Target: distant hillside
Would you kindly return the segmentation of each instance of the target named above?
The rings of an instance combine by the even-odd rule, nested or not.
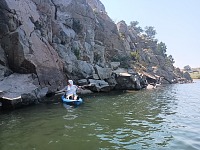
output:
[[[191,78],[194,79],[200,79],[200,68],[192,68],[192,71],[190,73]]]

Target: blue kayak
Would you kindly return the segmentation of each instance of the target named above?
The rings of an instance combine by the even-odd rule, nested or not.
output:
[[[62,101],[67,104],[70,105],[76,105],[77,106],[83,103],[83,102],[82,98],[80,98],[76,100],[66,99],[64,95],[62,97]]]

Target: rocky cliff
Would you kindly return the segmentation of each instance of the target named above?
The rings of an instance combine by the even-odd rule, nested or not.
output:
[[[76,83],[83,84],[93,83],[94,86],[89,88],[93,91],[108,91],[114,89],[138,89],[145,88],[149,82],[155,83],[159,80],[163,83],[175,83],[179,79],[184,77],[180,70],[176,69],[167,57],[157,52],[157,40],[148,38],[144,36],[139,35],[123,21],[115,24],[106,13],[104,5],[98,0],[16,0],[1,0],[0,3],[0,96],[3,100],[7,99],[12,100],[19,96],[21,102],[27,103],[29,98],[32,103],[37,102],[48,92],[55,91],[62,88],[66,83],[67,78],[73,79]]]

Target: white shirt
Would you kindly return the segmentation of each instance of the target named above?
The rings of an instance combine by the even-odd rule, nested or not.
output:
[[[73,95],[71,94],[76,95],[76,91],[78,87],[75,85],[68,86],[70,85],[66,86],[66,95]]]

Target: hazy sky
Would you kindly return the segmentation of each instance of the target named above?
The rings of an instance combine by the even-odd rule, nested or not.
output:
[[[144,29],[145,26],[153,26],[157,32],[156,38],[160,42],[164,42],[167,46],[167,54],[172,55],[175,61],[175,66],[181,68],[187,65],[189,65],[194,68],[196,67],[200,67],[200,0],[99,0],[104,4],[106,11],[113,21],[116,23],[122,20],[124,20],[128,26],[131,21],[138,21],[140,26]]]

